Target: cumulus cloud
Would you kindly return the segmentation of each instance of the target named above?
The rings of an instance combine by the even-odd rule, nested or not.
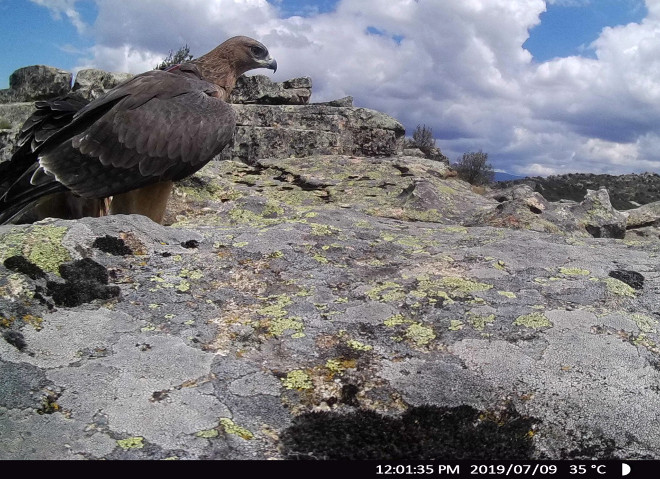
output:
[[[496,168],[520,174],[544,174],[579,171],[619,173],[660,169],[660,136],[654,130],[660,119],[660,0],[645,0],[649,15],[640,23],[604,29],[591,46],[596,58],[568,57],[537,64],[523,45],[549,3],[578,6],[589,0],[465,0],[458,2],[418,1],[342,0],[330,12],[304,11],[305,16],[287,16],[280,7],[285,3],[248,0],[96,0],[98,15],[92,25],[85,25],[77,13],[75,0],[32,0],[69,19],[79,31],[92,36],[95,44],[80,60],[80,66],[94,66],[110,70],[140,72],[154,67],[169,51],[187,43],[195,55],[201,55],[229,36],[245,33],[266,43],[280,65],[275,80],[309,75],[314,80],[314,102],[352,95],[357,104],[389,113],[404,123],[409,132],[422,123],[432,128],[442,151],[454,160],[466,151],[485,150]]]

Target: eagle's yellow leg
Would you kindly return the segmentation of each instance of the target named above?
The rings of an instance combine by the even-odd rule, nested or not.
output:
[[[158,223],[162,223],[165,212],[170,195],[173,188],[173,182],[168,181],[158,183],[134,190],[118,195],[113,196],[110,206],[110,214],[140,214],[148,217]]]

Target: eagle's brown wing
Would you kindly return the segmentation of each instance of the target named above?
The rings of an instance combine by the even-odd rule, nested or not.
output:
[[[214,96],[218,90],[214,85],[201,79],[192,66],[177,72],[151,71],[134,77],[81,109],[69,123],[37,146],[34,152],[38,158],[38,164],[33,167],[31,188],[15,191],[0,204],[0,223],[3,208],[8,211],[21,205],[25,205],[46,194],[65,189],[85,198],[102,198],[115,195],[158,182],[184,178],[201,168],[231,142],[235,124],[235,116],[232,107]]]

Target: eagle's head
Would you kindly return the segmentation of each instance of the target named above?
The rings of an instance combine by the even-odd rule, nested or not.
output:
[[[231,52],[232,58],[236,71],[241,74],[251,69],[264,68],[270,69],[275,72],[277,69],[277,61],[270,56],[267,48],[260,42],[249,37],[243,36],[237,36],[229,39],[223,43],[220,47],[225,47]]]

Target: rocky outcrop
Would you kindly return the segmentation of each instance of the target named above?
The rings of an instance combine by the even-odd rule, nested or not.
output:
[[[482,212],[470,220],[469,225],[487,224],[497,226],[520,228],[538,231],[562,234],[589,235],[596,238],[624,238],[626,234],[626,215],[614,209],[610,203],[608,192],[603,188],[596,191],[588,190],[585,199],[580,202],[566,201],[550,202],[537,192],[533,191],[529,185],[523,184],[502,190],[496,190],[488,195],[499,202],[496,207]]]
[[[131,78],[134,75],[126,73],[114,73],[96,69],[85,69],[79,71],[76,75],[72,90],[89,101],[96,99],[107,91],[115,87],[121,83]]]
[[[274,82],[264,75],[256,75],[252,76],[243,76],[239,78],[230,98],[230,103],[245,104],[291,105],[300,105],[307,104],[311,96],[312,82],[310,77],[298,78],[279,83]]]
[[[390,156],[400,152],[405,131],[400,123],[386,114],[363,108],[354,108],[350,97],[321,104],[308,104],[311,94],[311,79],[304,77],[276,83],[262,74],[250,77],[241,77],[231,97],[237,114],[237,125],[233,147],[225,150],[222,155],[222,159],[232,159],[252,163],[258,158],[295,156],[300,157],[322,154],[373,156]],[[0,134],[2,145],[0,152],[0,162],[9,159],[14,148],[18,129],[32,111],[32,104],[28,103],[0,105]],[[99,70],[82,70],[77,76],[72,91],[92,100],[131,76],[127,74],[110,73]]]
[[[35,65],[21,68],[13,72],[9,79],[10,89],[0,90],[0,103],[19,102],[24,102],[42,100],[65,94],[70,90],[73,74],[53,67],[41,65]]]
[[[238,117],[233,147],[224,151],[221,156],[224,159],[232,159],[252,163],[259,158],[287,158],[291,156],[302,157],[318,154],[324,155],[328,154],[368,156],[390,156],[400,151],[405,130],[401,124],[389,115],[369,109],[352,107],[330,107],[323,105],[286,105],[280,106],[258,105],[233,105]]]
[[[597,190],[603,187],[608,190],[612,205],[619,210],[629,210],[645,204],[660,200],[660,175],[653,173],[632,174],[624,175],[609,175],[581,173],[564,174],[544,178],[540,177],[531,177],[517,180],[494,183],[494,187],[501,188],[508,188],[515,185],[528,184],[535,191],[541,193],[548,201],[570,200],[579,202],[584,198],[588,189]]]
[[[657,242],[593,238],[585,231],[551,233],[490,226],[464,226],[467,219],[511,200],[546,212],[553,207],[532,194],[514,192],[502,202],[475,194],[442,163],[414,157],[366,158],[351,156],[320,156],[305,158],[260,159],[252,166],[230,161],[214,162],[177,186],[168,216],[172,226],[160,226],[141,216],[114,216],[73,221],[49,220],[33,225],[0,227],[0,459],[271,459],[288,458],[377,459],[658,459],[660,450],[658,384],[659,345]],[[595,191],[593,204],[605,198]]]

